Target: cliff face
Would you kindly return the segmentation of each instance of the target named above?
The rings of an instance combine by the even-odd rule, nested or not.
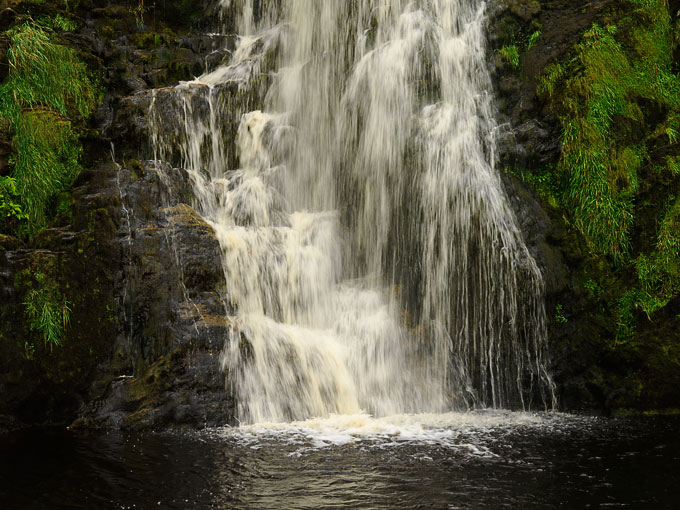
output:
[[[135,110],[135,93],[202,73],[207,62],[225,57],[213,48],[224,48],[224,42],[215,38],[191,35],[190,28],[203,22],[199,13],[184,2],[166,2],[166,7],[140,17],[129,2],[72,2],[69,10],[59,2],[14,2],[1,5],[3,28],[18,25],[30,15],[32,19],[61,16],[75,21],[77,29],[58,32],[58,41],[76,49],[101,80],[104,91],[100,107],[81,134],[84,168],[70,190],[59,197],[60,205],[49,227],[32,236],[0,235],[0,428],[26,423],[72,423],[77,426],[151,427],[166,424],[193,426],[218,425],[233,422],[233,400],[225,388],[225,377],[218,360],[230,328],[225,319],[228,306],[218,289],[224,288],[219,246],[211,228],[193,211],[185,174],[172,169],[138,161],[148,153],[144,111]],[[66,309],[63,341],[58,347],[46,340],[39,325],[33,325],[26,311],[27,296],[37,296],[52,292],[58,308]],[[3,139],[11,140],[11,133],[3,131]]]
[[[150,427],[168,424],[197,426],[233,423],[235,404],[220,369],[219,354],[234,328],[225,320],[230,301],[218,290],[224,288],[219,247],[212,230],[191,207],[192,200],[182,171],[143,162],[150,154],[147,115],[154,88],[156,101],[163,101],[163,87],[188,79],[227,58],[235,37],[200,35],[217,20],[213,10],[199,11],[189,1],[170,1],[141,12],[136,1],[39,2],[4,0],[0,3],[0,28],[7,29],[26,19],[60,15],[76,22],[69,30],[55,29],[61,42],[75,49],[100,79],[103,91],[99,108],[80,132],[83,170],[69,191],[60,194],[50,226],[32,237],[0,234],[0,428],[22,423],[72,423],[84,426]],[[625,94],[640,114],[620,114],[607,126],[612,138],[633,139],[646,149],[639,164],[629,247],[624,258],[597,249],[574,213],[565,172],[565,102],[563,96],[545,94],[545,78],[556,63],[566,68],[555,87],[572,92],[570,77],[585,75],[584,41],[610,39],[593,31],[593,25],[619,28],[611,36],[634,67],[638,61],[630,35],[651,15],[638,12],[642,2],[596,2],[505,0],[495,7],[489,28],[489,53],[502,123],[499,167],[526,239],[545,275],[554,371],[563,410],[615,411],[622,408],[643,410],[675,407],[680,400],[680,302],[676,292],[654,311],[646,309],[639,269],[640,256],[654,257],[663,221],[678,191],[678,175],[654,170],[678,155],[676,141],[648,136],[662,127],[673,107],[638,90]],[[57,305],[70,310],[61,346],[46,342],[27,316],[26,302],[36,294],[53,295]],[[0,177],[11,172],[12,133],[0,124]],[[679,3],[671,1],[667,11],[674,31]],[[233,135],[239,119],[224,119],[225,129]],[[0,58],[6,59],[10,41],[0,38]],[[220,21],[233,33],[233,16],[228,13]],[[0,79],[6,79],[8,66],[0,66]]]
[[[678,407],[680,304],[677,283],[678,250],[667,250],[670,236],[675,244],[680,236],[674,217],[679,183],[672,166],[679,149],[671,128],[677,101],[676,72],[678,2],[537,2],[508,0],[496,12],[490,28],[494,72],[500,112],[508,127],[501,135],[500,164],[527,237],[546,276],[554,371],[562,409],[612,412]],[[611,224],[604,228],[603,203],[611,206]],[[590,205],[584,206],[592,187],[602,187],[601,199],[595,194]]]

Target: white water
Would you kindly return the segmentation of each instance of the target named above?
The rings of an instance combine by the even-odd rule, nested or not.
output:
[[[515,430],[521,427],[537,429],[550,428],[565,417],[556,413],[535,413],[483,410],[463,413],[453,412],[432,414],[426,413],[414,415],[394,415],[377,418],[364,414],[331,415],[327,417],[287,423],[261,423],[233,428],[212,429],[206,432],[210,436],[235,438],[243,445],[255,449],[267,447],[266,442],[278,441],[302,446],[291,455],[298,456],[310,450],[341,445],[358,444],[382,448],[412,443],[442,446],[464,450],[471,455],[489,457],[498,456],[479,442],[485,435],[492,432],[497,434],[501,430]]]
[[[176,109],[168,112],[153,103],[149,117],[156,160],[179,158],[191,176],[198,210],[214,228],[222,248],[227,293],[233,304],[233,335],[221,361],[237,396],[240,422],[257,424],[331,418],[341,424],[358,416],[393,416],[408,413],[437,413],[468,406],[529,406],[534,394],[543,395],[539,405],[553,405],[553,385],[545,368],[545,325],[540,272],[524,245],[494,167],[494,124],[488,74],[485,65],[484,2],[473,0],[400,1],[396,0],[315,1],[305,0],[259,1],[259,19],[252,0],[242,1],[241,40],[230,63],[168,92]],[[242,114],[235,138],[240,169],[230,169],[228,120]],[[162,116],[179,116],[174,132],[164,132]],[[259,110],[250,111],[255,95],[267,91]]]

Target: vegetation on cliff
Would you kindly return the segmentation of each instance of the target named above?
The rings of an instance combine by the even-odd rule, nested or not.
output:
[[[75,49],[63,44],[56,30],[70,30],[75,28],[75,22],[58,14],[54,16],[41,16],[35,20],[29,16],[24,17],[4,34],[10,42],[7,51],[8,74],[0,86],[0,120],[11,141],[12,148],[9,160],[10,175],[0,177],[0,233],[13,234],[23,237],[32,237],[49,224],[61,206],[56,196],[70,188],[81,170],[79,162],[82,150],[78,135],[86,120],[99,103],[99,88]],[[25,319],[29,330],[36,333],[50,349],[61,344],[64,339],[70,308],[55,279],[48,277],[38,268],[33,276],[35,287],[27,290],[23,302]],[[30,359],[35,351],[33,341],[27,340],[24,344],[24,355]]]
[[[7,212],[3,219],[5,229],[34,234],[49,223],[54,196],[70,187],[80,171],[79,158],[82,150],[78,138],[78,131],[98,103],[98,89],[87,68],[74,49],[59,43],[57,34],[51,27],[71,27],[63,18],[46,19],[42,26],[28,17],[24,22],[6,32],[10,42],[7,54],[9,73],[0,87],[0,121],[5,123],[12,140],[11,175],[3,178],[2,208]]]
[[[610,300],[618,326],[617,342],[634,339],[632,309],[641,310],[649,317],[680,294],[680,251],[678,213],[680,209],[678,149],[680,138],[680,80],[673,70],[673,57],[678,35],[665,2],[661,0],[627,0],[631,7],[602,20],[606,25],[594,24],[576,46],[570,61],[548,65],[538,90],[549,98],[559,117],[563,130],[562,156],[556,168],[552,192],[564,209],[569,211],[571,224],[581,233],[592,255],[610,257],[616,270],[630,272],[635,278]]]
[[[610,374],[610,384],[626,387],[608,405],[671,406],[670,389],[680,373],[680,340],[675,332],[680,324],[680,140],[680,80],[677,59],[680,32],[676,6],[665,0],[627,0],[619,2],[601,2],[575,16],[588,23],[574,44],[560,51],[546,66],[535,66],[541,57],[534,54],[519,60],[529,66],[516,72],[525,79],[536,80],[538,94],[550,114],[556,117],[562,135],[558,159],[553,163],[532,163],[518,172],[542,200],[556,221],[567,226],[567,235],[560,237],[559,248],[566,258],[572,283],[555,316],[557,330],[570,330],[567,320],[578,317],[589,324],[586,332],[572,330],[572,334],[592,336],[607,353],[584,363],[600,365],[588,370]],[[538,16],[540,8],[519,23],[524,34],[536,29],[541,20],[551,20],[550,15]],[[556,30],[573,30],[573,26],[552,29],[553,44]],[[515,12],[518,8],[528,2],[514,1]],[[539,43],[538,52],[551,52]],[[577,6],[562,9],[576,11]],[[577,343],[565,337],[564,342]]]

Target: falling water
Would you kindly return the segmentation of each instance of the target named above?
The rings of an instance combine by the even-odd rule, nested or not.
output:
[[[546,370],[542,276],[523,242],[494,166],[494,121],[485,56],[485,3],[478,0],[332,0],[221,0],[222,7],[241,11],[241,38],[230,62],[191,82],[155,92],[149,118],[156,159],[171,160],[189,170],[198,210],[215,229],[222,248],[227,291],[233,306],[233,333],[222,362],[237,395],[239,419],[244,423],[277,422],[363,412],[379,416],[442,411],[473,406],[529,406],[537,395],[544,406],[554,405],[553,384]]]

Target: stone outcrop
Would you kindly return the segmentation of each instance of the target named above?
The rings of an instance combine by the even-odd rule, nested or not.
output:
[[[0,413],[13,416],[24,422],[59,422],[80,416],[74,426],[153,427],[168,423],[192,426],[227,424],[233,420],[233,402],[227,390],[218,358],[231,329],[225,318],[228,307],[220,291],[225,285],[220,259],[220,249],[211,227],[188,205],[187,177],[181,171],[133,162],[126,168],[108,162],[82,174],[73,192],[73,223],[43,231],[30,249],[12,238],[2,238],[1,284],[3,324],[13,323],[12,328],[3,328],[1,389],[3,397]],[[33,337],[24,324],[22,302],[25,288],[35,271],[49,272],[58,282],[72,309],[64,346],[52,349],[34,341],[34,353],[29,356],[16,344]]]
[[[225,287],[221,266],[219,245],[212,229],[188,204],[187,176],[177,169],[148,167],[136,162],[134,169],[116,168],[115,172],[121,200],[119,238],[122,271],[117,287],[120,330],[117,335],[111,364],[103,366],[87,398],[91,403],[77,424],[123,427],[143,427],[167,424],[198,426],[224,424],[233,421],[233,402],[226,391],[225,378],[220,369],[220,354],[229,335],[229,325],[226,320],[227,304],[219,290]]]

